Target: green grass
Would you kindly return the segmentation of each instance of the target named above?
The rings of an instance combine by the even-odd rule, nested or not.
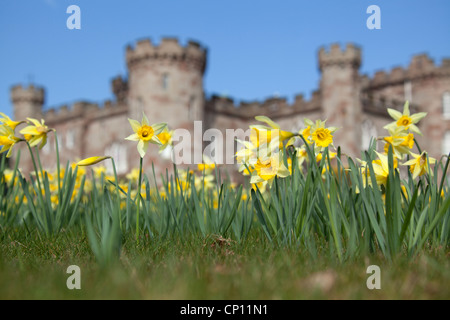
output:
[[[41,241],[36,233],[30,234],[21,230],[3,230],[0,243],[0,299],[202,299],[265,299],[269,300],[332,299],[450,299],[450,289],[448,285],[450,278],[449,252],[445,248],[425,249],[412,260],[401,254],[392,261],[388,261],[381,255],[370,255],[342,262],[329,255],[327,245],[319,246],[317,258],[312,257],[303,246],[274,247],[265,238],[253,233],[244,243],[214,235],[185,239],[175,238],[163,240],[151,240],[144,235],[137,246],[133,235],[124,237],[120,259],[105,267],[97,263],[89,245],[88,237],[82,232],[63,231],[58,237]],[[366,286],[368,265],[379,265],[381,270],[381,290],[369,290]],[[78,265],[81,270],[81,290],[68,290],[66,280],[71,275],[66,272],[68,265]]]

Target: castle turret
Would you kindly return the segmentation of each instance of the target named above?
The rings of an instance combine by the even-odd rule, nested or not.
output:
[[[44,103],[45,93],[44,89],[33,85],[26,87],[21,86],[23,85],[17,85],[12,87],[11,92],[11,99],[13,103],[14,112],[14,116],[15,120],[24,120],[28,117],[35,118],[40,120],[42,116],[42,107]]]
[[[21,85],[16,85],[11,88],[11,99],[13,106],[14,120],[19,121],[25,120],[28,118],[34,118],[40,121],[42,117],[42,109],[45,96],[45,92],[43,88],[32,85],[25,87]],[[26,174],[32,171],[33,169],[31,158],[25,144],[19,143],[15,148],[10,163],[15,163],[17,153],[20,149],[20,166],[22,173]],[[19,132],[16,128],[16,134]]]
[[[360,100],[358,96],[359,90],[358,86],[359,72],[358,72],[361,62],[361,53],[360,48],[348,43],[343,51],[338,44],[332,44],[328,52],[322,47],[319,52],[319,65],[322,76],[320,85],[323,117],[326,119],[329,126],[335,126],[340,128],[335,135],[335,141],[336,145],[346,145],[349,150],[343,150],[343,152],[353,155],[359,155],[359,151],[361,146],[361,130],[360,126],[361,118],[361,109]]]
[[[159,45],[153,45],[149,39],[138,41],[134,48],[127,47],[126,58],[128,69],[128,93],[129,117],[135,119],[141,119],[143,110],[152,123],[167,122],[170,128],[183,128],[189,130],[192,134],[194,127],[194,121],[202,121],[204,105],[203,76],[206,64],[206,49],[195,42],[189,41],[186,46],[181,46],[177,39],[171,38],[163,38]],[[193,143],[198,147],[194,152],[201,152],[201,145]],[[160,157],[155,157],[155,161]]]

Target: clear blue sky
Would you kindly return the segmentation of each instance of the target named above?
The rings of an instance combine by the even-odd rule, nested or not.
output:
[[[238,100],[262,100],[277,93],[291,101],[296,94],[302,93],[308,98],[317,87],[320,77],[317,61],[317,52],[320,46],[338,42],[354,42],[363,48],[363,62],[360,72],[371,75],[378,70],[408,65],[413,54],[428,53],[439,65],[443,57],[450,57],[450,0],[411,1],[407,0],[324,0],[314,1],[292,0],[144,0],[123,1],[83,0],[0,0],[0,110],[11,116],[10,87],[15,84],[27,84],[31,81],[47,89],[45,108],[58,106],[80,100],[99,102],[112,98],[110,80],[118,74],[126,75],[125,47],[139,39],[150,38],[157,43],[164,36],[177,37],[183,44],[192,38],[208,48],[208,60],[204,85],[206,94],[226,94]],[[81,30],[70,30],[66,28],[67,6],[75,4],[81,8]],[[381,10],[381,30],[370,30],[366,28],[367,6],[377,4]]]

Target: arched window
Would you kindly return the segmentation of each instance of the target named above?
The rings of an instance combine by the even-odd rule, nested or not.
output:
[[[127,153],[127,149],[126,145],[120,142],[115,142],[105,149],[105,155],[113,157],[116,168],[117,174],[123,174],[128,172]],[[105,164],[108,173],[111,174],[114,172],[113,170],[111,161],[107,161]]]
[[[361,146],[362,150],[366,150],[370,147],[370,143],[372,138],[375,139],[377,136],[377,130],[375,126],[371,120],[367,119],[362,123],[361,128],[362,135]]]
[[[71,129],[66,132],[66,146],[69,150],[74,148],[75,144],[75,133],[74,129]]]
[[[443,95],[443,114],[444,118],[449,119],[450,119],[450,92],[445,92]]]
[[[444,155],[448,155],[450,152],[450,131],[447,131],[444,136],[444,138],[442,142],[442,152]]]
[[[195,111],[196,111],[195,107],[195,103],[196,101],[195,96],[191,96],[189,101],[188,110],[188,119],[191,120],[197,120]]]
[[[162,88],[165,90],[167,90],[169,85],[169,75],[168,73],[164,73],[162,77]]]

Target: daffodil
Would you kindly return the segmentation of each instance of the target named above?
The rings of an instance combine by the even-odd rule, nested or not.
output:
[[[203,161],[197,165],[198,170],[202,172],[209,173],[213,170],[215,169],[216,165],[209,157],[205,156],[203,156]]]
[[[1,153],[8,151],[6,156],[8,159],[11,155],[12,149],[14,145],[18,142],[23,140],[15,136],[14,131],[10,126],[2,125],[0,125],[0,145],[2,148],[0,152]]]
[[[124,139],[128,140],[133,141],[138,141],[137,149],[142,159],[145,155],[147,150],[150,143],[162,145],[161,141],[158,139],[158,135],[167,127],[167,123],[159,123],[150,125],[148,119],[144,113],[143,118],[140,124],[137,120],[128,119],[132,128],[135,133]]]
[[[386,143],[384,147],[384,152],[387,154],[390,146],[392,146],[394,156],[399,159],[402,159],[406,155],[410,154],[412,149],[414,145],[414,135],[405,131],[403,127],[389,127],[388,129],[390,136],[382,138]]]
[[[108,156],[93,156],[95,157],[90,157],[77,162],[77,166],[88,166],[96,164],[107,159],[109,159],[112,157]]]
[[[296,135],[294,133],[282,130],[281,130],[280,126],[269,118],[265,116],[257,116],[254,118],[258,121],[263,122],[269,125],[269,127],[261,125],[253,125],[249,126],[251,130],[250,133],[250,142],[257,147],[261,145],[268,144],[275,138],[279,139],[280,145],[284,141],[292,138]]]
[[[405,127],[405,129],[411,131],[420,135],[423,135],[419,129],[415,124],[416,124],[428,114],[425,112],[421,112],[414,114],[410,115],[409,105],[409,101],[406,101],[403,110],[403,114],[394,109],[388,108],[387,110],[389,114],[395,121],[389,124],[384,127],[386,129],[393,127]]]
[[[381,154],[377,152],[376,152],[378,156],[379,159],[375,160],[372,161],[372,164],[376,180],[378,185],[386,185],[389,174],[389,170],[388,159],[387,155]],[[394,158],[394,169],[396,169],[398,165],[398,161]]]
[[[335,127],[325,127],[326,121],[318,120],[315,122],[309,119],[305,118],[304,122],[307,127],[303,130],[302,134],[309,143],[315,142],[316,146],[323,148],[327,147],[333,144],[333,135],[337,128]]]
[[[9,117],[5,114],[1,112],[0,113],[0,123],[2,123],[7,126],[14,130],[20,124],[26,122],[24,121],[14,121]]]
[[[432,176],[433,172],[429,170],[429,165],[436,163],[436,159],[427,156],[427,152],[423,151],[419,156],[419,154],[411,153],[411,154],[414,158],[402,164],[403,165],[408,165],[411,173],[413,174],[413,179],[426,173],[430,173]]]
[[[38,145],[41,150],[45,145],[47,140],[47,134],[54,130],[45,125],[45,121],[42,119],[40,123],[37,119],[27,118],[28,121],[32,123],[32,124],[20,130],[20,133],[24,135],[25,140],[27,140],[31,148]]]
[[[157,134],[157,137],[161,143],[161,145],[159,149],[159,152],[161,152],[167,148],[167,147],[172,145],[172,143],[173,131],[169,131],[167,127],[165,127],[161,133]]]
[[[289,169],[284,164],[280,153],[274,153],[268,157],[262,158],[258,158],[257,162],[254,167],[255,169],[252,174],[250,182],[251,184],[258,183],[264,181],[271,183],[276,176],[283,178],[290,175]]]

